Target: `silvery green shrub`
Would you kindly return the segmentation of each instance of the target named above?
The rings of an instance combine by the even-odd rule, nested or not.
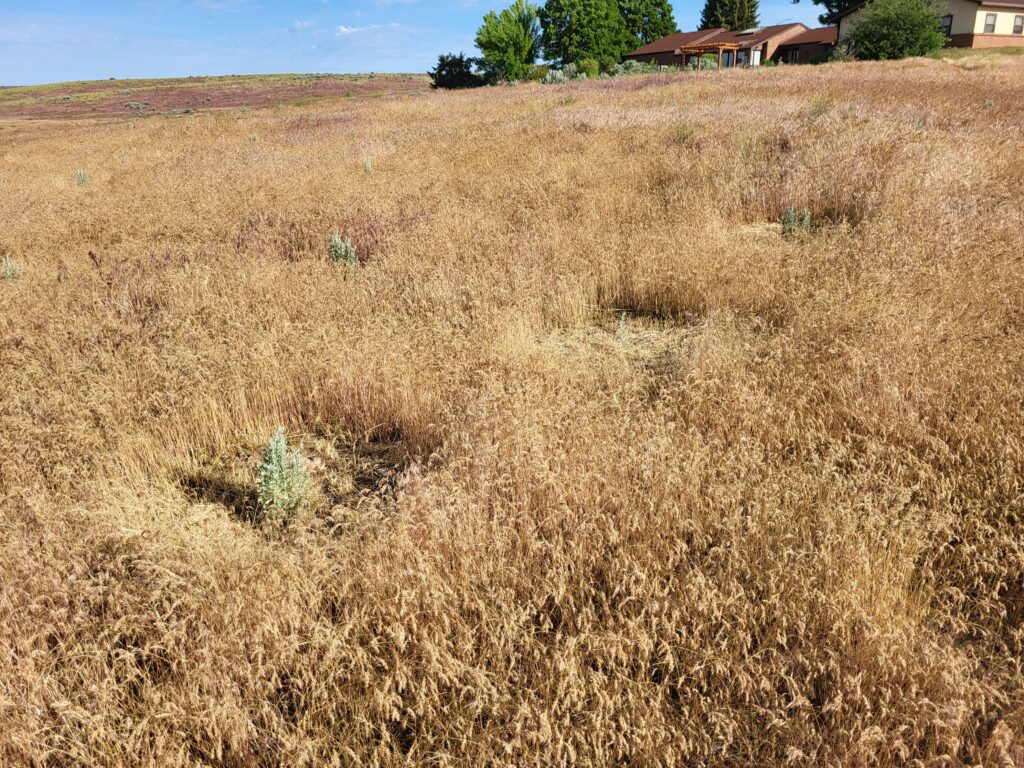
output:
[[[5,280],[11,280],[19,278],[21,274],[21,268],[17,261],[5,255],[0,258],[0,276]]]
[[[780,222],[782,227],[782,234],[786,236],[790,236],[809,233],[811,230],[811,217],[809,211],[805,209],[800,211],[791,206],[782,214]]]
[[[350,241],[348,237],[342,238],[339,234],[335,233],[329,238],[329,255],[332,262],[337,263],[341,263],[347,266],[354,266],[358,264],[358,256],[355,248]]]
[[[262,519],[275,525],[283,526],[302,509],[306,502],[309,483],[305,460],[300,449],[289,450],[283,428],[279,427],[264,449],[263,460],[258,471],[258,497],[259,509]]]
[[[615,65],[611,71],[613,76],[624,76],[638,74],[651,74],[672,68],[649,63],[628,59]]]
[[[88,184],[90,178],[88,173],[84,170],[78,170],[76,173],[76,181],[79,186],[84,186]]]

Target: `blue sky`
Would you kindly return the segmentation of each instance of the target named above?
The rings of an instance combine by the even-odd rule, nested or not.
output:
[[[298,72],[423,72],[432,67],[439,52],[473,50],[473,37],[485,11],[508,5],[508,0],[195,0],[0,0],[0,85],[33,84],[71,80],[141,77]],[[761,0],[762,24],[801,21],[815,27],[818,8],[808,0],[795,5],[786,0]],[[703,0],[680,1],[673,10],[681,29],[695,29]]]

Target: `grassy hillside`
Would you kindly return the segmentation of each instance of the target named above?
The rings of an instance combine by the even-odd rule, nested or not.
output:
[[[426,75],[325,75],[259,75],[94,81],[0,88],[0,120],[20,117],[47,118],[165,115],[226,108],[255,108],[288,104],[308,105],[325,99],[379,97],[423,91],[430,87]]]
[[[963,48],[945,48],[935,53],[935,58],[946,59],[959,59],[979,57],[1006,56],[1017,56],[1024,55],[1024,46],[1010,46],[999,48],[981,48],[977,49]]]
[[[0,251],[21,268],[0,285],[0,763],[16,765],[682,765],[761,766],[1024,765],[1024,726],[1024,381],[1024,59],[1003,56],[983,67],[935,60],[659,76],[180,116],[19,126],[16,141],[0,131]],[[259,522],[255,480],[263,447],[279,425],[308,458],[311,503],[284,531]],[[328,261],[329,235],[348,236],[362,262],[353,268]],[[782,234],[779,217],[790,207],[810,212],[811,230]]]

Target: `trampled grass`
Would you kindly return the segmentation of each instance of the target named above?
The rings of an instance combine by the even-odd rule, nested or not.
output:
[[[928,60],[663,76],[129,120],[24,123],[0,135],[0,253],[21,265],[19,278],[0,281],[0,763],[16,765],[1024,765],[1024,411],[1024,135],[1024,59],[1003,56],[984,65]],[[256,525],[257,468],[277,426],[305,455],[309,501],[284,529]],[[784,238],[778,221],[788,208],[810,213],[810,231]],[[332,264],[327,246],[333,233],[352,242],[359,265]]]

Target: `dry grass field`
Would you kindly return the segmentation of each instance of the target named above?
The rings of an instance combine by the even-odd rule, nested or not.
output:
[[[388,97],[429,89],[429,78],[421,75],[257,75],[249,76],[194,77],[183,79],[153,79],[92,81],[34,86],[0,87],[0,120],[17,117],[46,118],[132,116],[181,114],[230,107],[249,109],[300,102],[307,106],[329,98],[363,99],[369,97]]]
[[[0,131],[0,250],[22,268],[0,284],[0,758],[2,766],[496,765],[705,766],[1024,766],[1024,58],[976,57],[648,77],[321,103],[277,109],[59,122],[8,120]],[[262,448],[279,424],[310,459],[313,502],[284,531],[253,523],[256,468]],[[357,269],[330,263],[326,239],[348,234],[362,260]],[[811,211],[812,232],[783,237],[778,218],[790,206]]]

